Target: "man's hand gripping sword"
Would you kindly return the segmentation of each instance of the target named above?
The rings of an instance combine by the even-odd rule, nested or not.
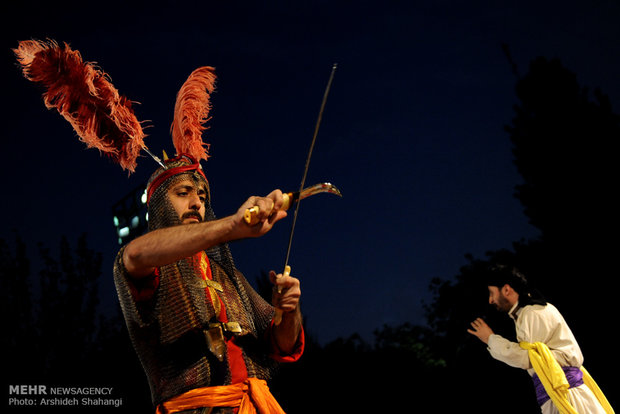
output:
[[[283,193],[283,204],[281,208],[283,210],[288,210],[293,203],[319,193],[330,193],[341,197],[342,195],[340,191],[331,183],[319,183],[300,191],[295,192]],[[252,226],[258,223],[258,214],[260,211],[258,205],[245,210],[244,219],[246,223]]]
[[[304,189],[306,177],[315,142],[318,132],[326,102],[337,65],[334,64],[325,90],[314,132],[312,140],[307,157],[299,190],[298,192],[284,194],[284,209],[288,209],[293,202],[297,201],[290,232],[288,245],[287,249],[283,276],[290,276],[291,268],[288,263],[297,216],[302,199],[318,193],[325,192],[342,196],[340,192],[336,187],[329,183],[318,184]],[[251,209],[246,210],[244,218],[248,225],[252,225],[256,224],[256,216],[259,210],[256,206]],[[276,307],[274,319],[274,324],[279,325],[282,319],[282,310]],[[278,286],[278,293],[281,293],[281,288]]]

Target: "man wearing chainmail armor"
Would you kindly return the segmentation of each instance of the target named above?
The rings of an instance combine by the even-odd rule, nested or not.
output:
[[[298,303],[300,294],[299,282],[296,278],[269,273],[271,280],[283,289],[280,294],[274,290],[274,301],[284,312],[280,325],[272,324],[274,309],[259,296],[235,267],[227,243],[232,240],[262,236],[287,214],[280,208],[283,201],[281,192],[277,189],[265,197],[250,197],[235,214],[218,220],[210,207],[209,186],[199,165],[188,156],[180,156],[170,160],[153,174],[147,187],[149,223],[149,233],[134,240],[119,251],[114,270],[114,278],[131,338],[147,375],[154,403],[160,412],[202,413],[202,403],[198,403],[200,409],[183,410],[187,401],[213,401],[213,406],[220,404],[216,394],[212,396],[209,390],[244,394],[262,384],[254,380],[269,380],[276,361],[294,361],[300,357],[303,346],[303,335]],[[253,227],[243,221],[244,210],[259,205],[261,222]],[[234,411],[230,408],[220,408],[210,412],[226,413]],[[195,390],[202,390],[207,397],[193,397],[192,393],[203,394]],[[181,400],[174,409],[176,398]]]
[[[83,60],[79,52],[55,41],[25,40],[14,51],[25,77],[44,88],[43,99],[49,109],[56,109],[71,125],[81,140],[91,148],[96,148],[131,173],[135,170],[140,152],[145,150],[160,166],[151,177],[147,186],[149,232],[121,248],[114,264],[114,279],[130,336],[146,374],[157,413],[283,413],[282,409],[269,391],[266,383],[277,363],[297,361],[304,350],[304,337],[299,306],[300,290],[299,279],[270,271],[270,278],[275,287],[271,305],[261,298],[234,265],[227,243],[234,240],[263,236],[287,215],[282,192],[276,189],[265,197],[251,197],[232,215],[217,220],[211,208],[209,184],[199,162],[208,158],[202,135],[211,108],[210,95],[215,87],[215,70],[208,66],[199,67],[192,72],[177,94],[172,129],[172,140],[177,156],[163,161],[153,155],[144,143],[142,124],[134,114],[131,100],[120,94],[101,68]],[[257,224],[244,222],[245,210],[257,207]]]

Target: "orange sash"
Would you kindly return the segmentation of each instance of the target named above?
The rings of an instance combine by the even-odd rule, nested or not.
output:
[[[225,386],[202,387],[188,391],[158,405],[156,414],[170,414],[185,410],[207,407],[239,407],[238,414],[284,414],[284,412],[269,390],[266,381],[255,378],[248,378],[243,382]]]

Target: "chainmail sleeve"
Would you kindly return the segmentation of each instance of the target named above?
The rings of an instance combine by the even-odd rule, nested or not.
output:
[[[209,353],[204,338],[203,327],[214,312],[209,309],[197,310],[196,297],[198,290],[194,286],[192,274],[184,275],[185,260],[161,268],[160,284],[152,298],[148,300],[137,302],[132,294],[132,282],[123,264],[122,249],[117,256],[114,268],[114,280],[130,338],[146,374],[151,391],[152,400],[155,405],[184,392],[197,387],[225,384],[229,377],[225,363],[220,363]]]
[[[153,321],[153,311],[152,299],[141,306],[134,300],[134,296],[135,286],[133,286],[122,259],[125,246],[123,246],[117,255],[114,265],[114,281],[123,314],[131,316],[132,322],[136,324],[141,328],[147,328]]]

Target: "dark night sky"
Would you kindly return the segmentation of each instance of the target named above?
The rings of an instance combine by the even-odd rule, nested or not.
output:
[[[513,241],[537,236],[512,193],[521,179],[513,165],[509,136],[503,129],[514,116],[516,78],[500,44],[508,44],[521,75],[535,56],[558,57],[566,67],[577,74],[579,84],[608,93],[616,112],[620,104],[620,6],[614,1],[578,2],[539,2],[425,1],[421,2],[359,1],[270,2],[270,7],[254,2],[171,2],[105,2],[98,11],[78,1],[62,8],[63,1],[39,5],[3,5],[2,54],[3,135],[1,172],[6,184],[1,211],[5,221],[0,237],[11,238],[13,228],[28,241],[33,256],[38,240],[55,247],[63,233],[73,241],[79,233],[87,232],[89,245],[104,254],[103,307],[116,306],[110,270],[117,247],[111,215],[112,204],[144,181],[156,166],[145,154],[132,176],[80,143],[66,121],[43,106],[39,89],[21,76],[10,49],[20,40],[32,38],[65,41],[104,69],[122,94],[141,103],[136,109],[139,120],[150,120],[146,143],[155,153],[173,152],[169,131],[176,92],[192,70],[203,65],[215,66],[219,79],[205,141],[211,143],[211,158],[203,165],[211,183],[214,210],[220,217],[232,213],[249,195],[269,193],[274,187],[290,191],[298,188],[325,84],[333,63],[339,64],[307,177],[307,185],[330,180],[342,190],[344,199],[320,195],[302,202],[291,255],[292,273],[302,280],[302,304],[310,332],[323,343],[358,331],[370,340],[372,331],[386,324],[423,323],[422,300],[427,296],[431,277],[451,278],[465,262],[466,252],[482,258],[485,251],[511,247]],[[291,219],[263,238],[231,244],[237,265],[252,283],[262,270],[282,270]]]

